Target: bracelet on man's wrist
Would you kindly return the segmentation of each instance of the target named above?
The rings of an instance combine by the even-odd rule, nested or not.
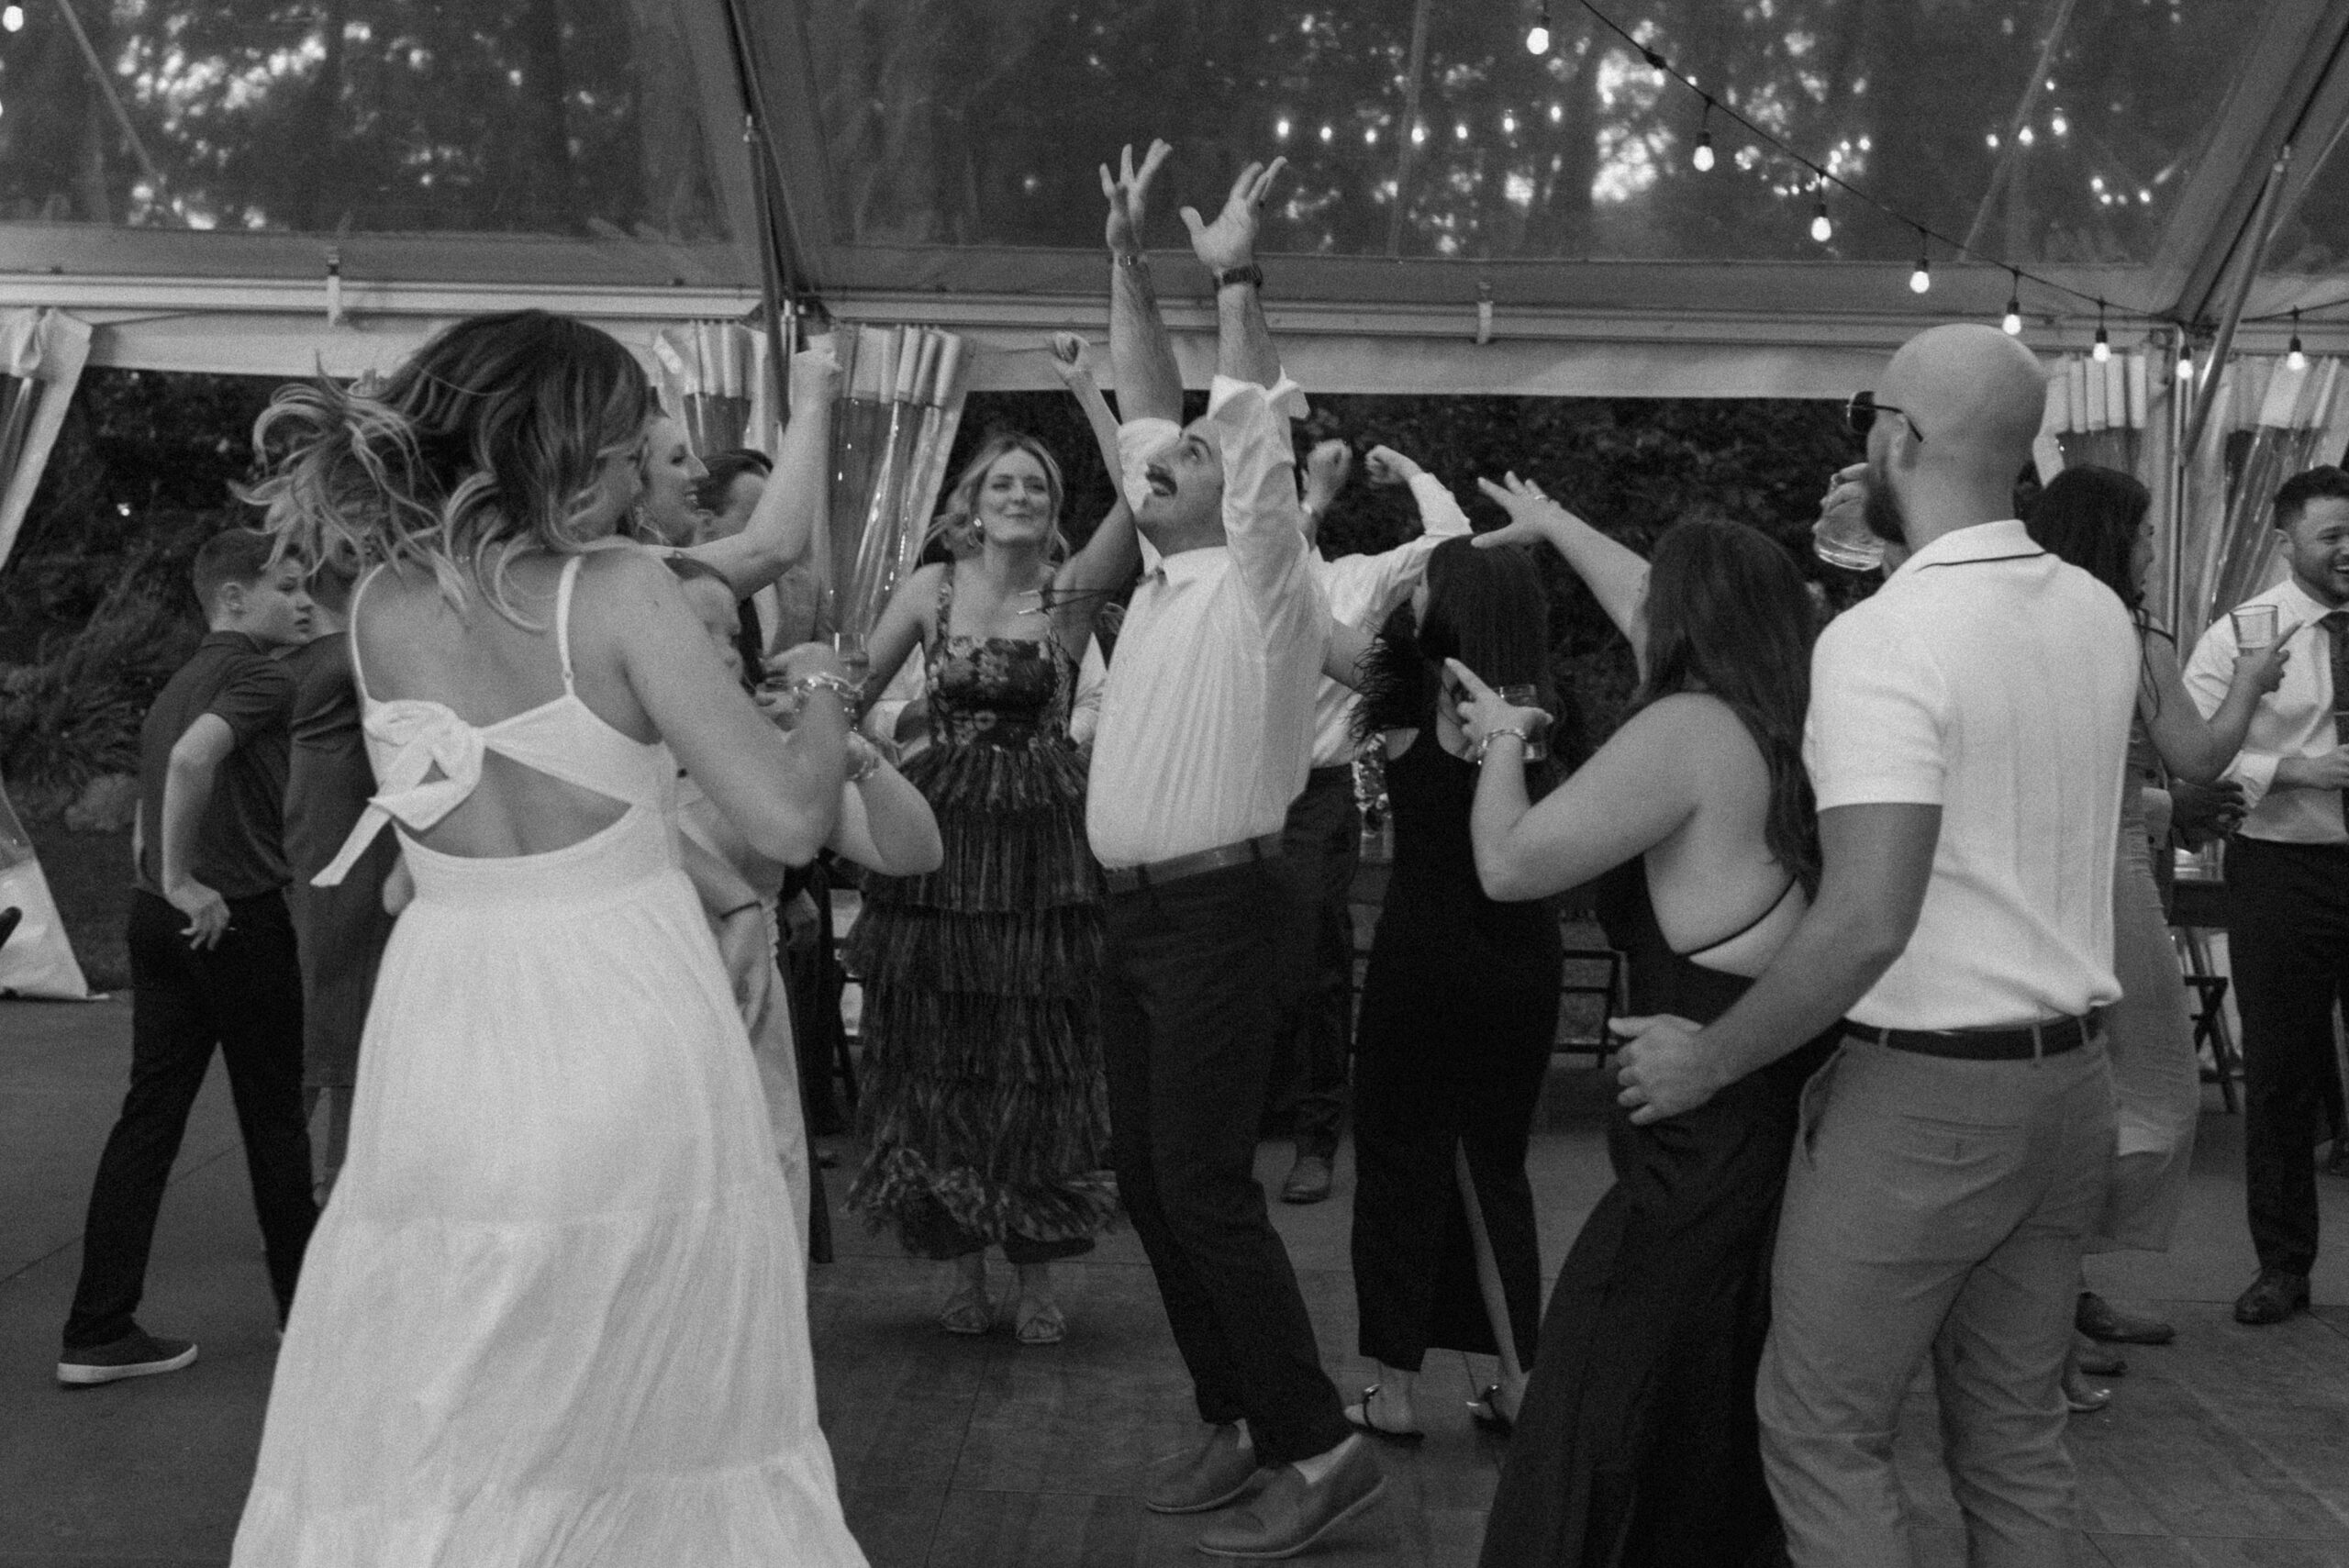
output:
[[[1147,271],[1150,264],[1148,254],[1144,251],[1139,250],[1128,252],[1112,252],[1113,264],[1117,267],[1139,271]]]
[[[1215,286],[1219,292],[1225,287],[1244,284],[1261,290],[1264,283],[1264,273],[1260,266],[1252,261],[1241,266],[1219,270],[1214,273]]]

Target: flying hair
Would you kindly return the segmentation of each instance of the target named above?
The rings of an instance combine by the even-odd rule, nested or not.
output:
[[[283,387],[256,422],[253,439],[265,477],[239,494],[266,510],[266,526],[303,559],[429,569],[452,606],[462,606],[469,581],[508,619],[529,627],[508,598],[510,564],[523,552],[576,553],[591,542],[578,524],[598,497],[606,463],[640,447],[651,403],[644,374],[629,351],[608,335],[568,317],[531,309],[472,317],[443,329],[374,392],[344,387],[327,378]]]

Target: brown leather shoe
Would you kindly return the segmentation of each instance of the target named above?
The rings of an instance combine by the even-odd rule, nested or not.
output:
[[[1280,1193],[1282,1202],[1299,1205],[1319,1203],[1330,1197],[1332,1183],[1332,1167],[1329,1158],[1311,1154],[1298,1154]]]
[[[2108,1343],[2164,1345],[2175,1339],[2175,1326],[2158,1318],[2121,1311],[2093,1292],[2081,1292],[2076,1307],[2076,1329],[2094,1340]]]
[[[1197,1450],[1159,1472],[1143,1501],[1146,1508],[1161,1514],[1185,1514],[1204,1512],[1226,1507],[1249,1492],[1266,1471],[1261,1470],[1252,1447],[1241,1444],[1237,1426],[1224,1425],[1212,1428],[1207,1440]]]
[[[1386,1485],[1366,1440],[1350,1437],[1336,1463],[1319,1484],[1308,1483],[1296,1465],[1283,1465],[1257,1498],[1227,1523],[1200,1536],[1197,1549],[1208,1555],[1239,1560],[1279,1560],[1303,1553],[1341,1525],[1373,1507],[1383,1496]]]
[[[2263,1326],[2279,1323],[2310,1305],[2310,1287],[2308,1276],[2280,1269],[2263,1267],[2254,1281],[2237,1299],[2232,1311],[2236,1322],[2250,1326]]]

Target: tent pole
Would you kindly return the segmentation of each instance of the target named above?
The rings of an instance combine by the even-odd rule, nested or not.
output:
[[[744,142],[751,165],[751,183],[761,269],[761,284],[774,407],[789,419],[789,364],[783,328],[785,300],[793,296],[785,270],[775,223],[771,179],[774,171],[762,118],[762,105],[755,72],[749,51],[749,36],[740,0],[727,0],[729,36],[744,110]]]
[[[2046,30],[2036,62],[2000,144],[2000,156],[1960,250],[1967,256],[1982,256],[1991,217],[2013,177],[2013,165],[2020,150],[2019,134],[2033,113],[2045,86],[2077,0],[2057,0],[2054,14]]]
[[[2213,409],[2220,384],[2219,371],[2231,349],[2232,342],[2272,239],[2271,217],[2289,168],[2293,149],[2288,141],[2280,148],[2265,183],[2246,234],[2250,241],[2244,251],[2242,270],[2206,364],[2198,373],[2199,391],[2187,433],[2186,450],[2190,453],[2198,445]]]
[[[56,0],[57,6],[76,43],[93,83],[112,114],[136,158],[154,189],[156,202],[167,205],[168,186],[161,170],[143,143],[71,1]]]

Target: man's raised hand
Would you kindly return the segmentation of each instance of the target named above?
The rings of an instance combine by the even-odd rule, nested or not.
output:
[[[1099,167],[1100,181],[1108,209],[1105,239],[1112,256],[1122,257],[1141,254],[1148,187],[1173,148],[1161,139],[1152,139],[1137,171],[1130,143],[1121,149],[1118,173],[1113,177],[1107,163]]]
[[[1196,208],[1183,207],[1180,214],[1190,233],[1196,255],[1212,272],[1220,272],[1252,263],[1261,206],[1274,181],[1285,166],[1286,158],[1276,158],[1268,165],[1251,161],[1236,177],[1223,208],[1211,224],[1203,221]]]

